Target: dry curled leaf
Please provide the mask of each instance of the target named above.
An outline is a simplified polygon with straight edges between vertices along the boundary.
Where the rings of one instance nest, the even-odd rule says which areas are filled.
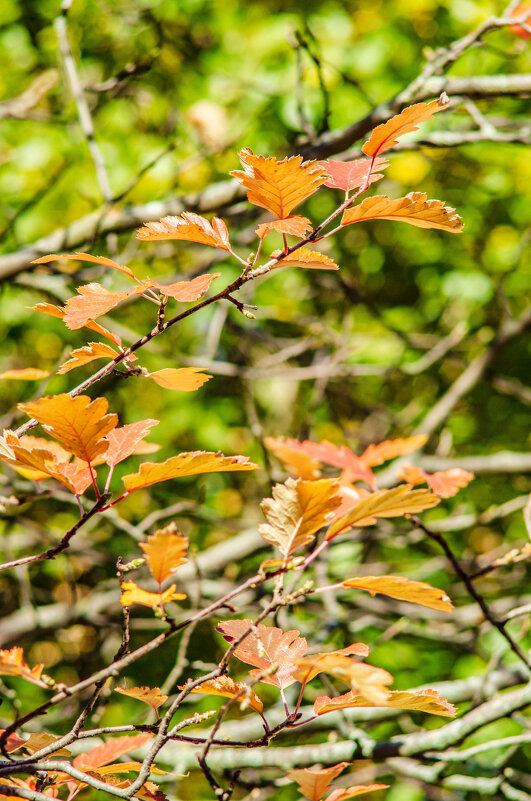
[[[453,704],[440,696],[436,690],[426,689],[414,691],[389,691],[386,700],[376,703],[372,703],[366,698],[354,691],[350,691],[342,695],[331,698],[327,696],[319,696],[314,703],[314,712],[319,715],[341,709],[354,708],[377,707],[403,709],[421,711],[446,717],[455,717],[457,711]]]
[[[299,791],[303,795],[310,801],[320,801],[324,795],[331,787],[331,783],[350,763],[346,762],[342,762],[331,767],[320,769],[292,769],[286,773],[286,777],[297,783]]]
[[[277,267],[287,266],[294,267],[299,267],[309,269],[338,270],[338,266],[334,261],[324,254],[310,249],[301,247],[292,253],[286,255],[277,263]],[[282,255],[282,251],[276,250],[271,253],[272,258],[277,258]]]
[[[185,368],[166,368],[152,372],[148,375],[160,386],[169,389],[188,392],[196,390],[213,376],[204,373],[205,368],[195,367],[187,367]]]
[[[372,595],[379,593],[395,599],[414,603],[441,611],[449,612],[453,610],[453,605],[445,592],[426,583],[396,576],[368,576],[357,578],[352,578],[342,582],[344,588],[354,588],[368,591]]]
[[[143,590],[133,581],[122,582],[122,588],[121,603],[124,607],[137,603],[154,609],[163,605],[171,601],[179,601],[187,598],[186,594],[176,592],[176,585],[174,584],[161,593],[154,593]]]
[[[227,227],[221,219],[214,217],[211,223],[198,214],[190,212],[183,212],[182,216],[167,216],[156,222],[146,222],[145,227],[139,228],[136,235],[139,240],[146,241],[171,240],[181,240],[194,242],[230,251],[229,237]]]
[[[156,531],[154,535],[148,536],[147,543],[138,543],[145,554],[145,559],[155,580],[160,585],[175,572],[178,567],[187,561],[188,538],[178,532],[177,525],[173,522]]]
[[[367,185],[369,185],[381,179],[383,174],[375,172],[380,169],[385,169],[389,163],[385,158],[376,158],[372,164],[372,160],[364,158],[360,158],[352,161],[339,161],[330,159],[318,162],[328,173],[329,177],[325,183],[326,187],[340,189],[347,192],[364,185],[367,180],[370,170],[371,172]]]
[[[404,465],[398,477],[413,485],[427,483],[431,490],[437,495],[442,498],[454,497],[460,489],[467,486],[474,478],[474,474],[460,468],[454,468],[444,471],[436,472],[432,474],[427,473],[420,468],[413,465]]]
[[[243,456],[225,456],[219,453],[200,451],[192,451],[179,454],[161,463],[152,463],[148,462],[141,464],[138,472],[124,476],[123,481],[128,492],[163,481],[180,477],[215,472],[250,470],[258,468],[256,464],[250,462],[248,458]]]
[[[167,700],[168,696],[162,694],[159,687],[149,688],[151,687],[137,687],[125,688],[117,687],[113,689],[117,692],[148,704],[152,709],[156,710]]]
[[[303,238],[307,233],[313,229],[313,225],[306,217],[294,215],[278,220],[276,220],[259,225],[255,232],[262,240],[270,231],[274,230],[277,232],[287,234],[301,238]]]
[[[265,540],[277,547],[285,558],[313,540],[317,531],[324,526],[341,502],[338,492],[339,483],[332,479],[323,479],[312,481],[295,480],[290,478],[283,484],[276,484],[272,491],[273,497],[264,499],[260,505],[269,523],[259,525],[259,532]]]
[[[236,682],[228,676],[220,676],[214,679],[208,680],[191,690],[191,692],[220,696],[230,698],[238,696],[238,700],[242,708],[249,707],[256,711],[260,714],[263,709],[263,704],[261,700],[250,686],[243,682]],[[180,689],[184,689],[183,685]]]
[[[87,345],[73,351],[70,355],[70,359],[62,365],[58,372],[60,374],[66,373],[73,369],[93,361],[100,358],[113,359],[119,354],[113,348],[106,344],[92,342]]]
[[[369,197],[365,199],[359,204],[348,209],[344,212],[341,222],[342,227],[354,223],[377,219],[383,219],[408,223],[417,227],[432,229],[437,229],[452,233],[461,233],[463,229],[463,221],[453,208],[444,205],[444,201],[434,200],[428,200],[426,194],[421,192],[412,192],[403,197],[392,199],[385,195]]]
[[[397,144],[399,137],[417,130],[419,125],[429,119],[435,114],[447,108],[450,104],[448,97],[443,93],[439,99],[426,103],[420,103],[407,107],[400,113],[373,130],[369,139],[362,147],[362,152],[369,157],[374,157]]]

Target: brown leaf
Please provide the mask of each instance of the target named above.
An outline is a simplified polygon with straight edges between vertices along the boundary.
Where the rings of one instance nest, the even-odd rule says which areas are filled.
[[[153,426],[158,425],[159,421],[150,418],[115,428],[106,435],[106,439],[108,443],[108,447],[104,454],[104,460],[109,466],[113,467],[134,453],[139,453],[139,445],[145,436],[149,434],[150,430]]]
[[[333,766],[322,769],[292,769],[286,773],[286,777],[297,783],[299,791],[310,801],[319,801],[331,787],[331,783],[350,763],[346,762],[342,762]]]
[[[426,434],[421,434],[402,439],[387,440],[375,445],[370,444],[359,458],[368,467],[378,466],[384,462],[393,459],[411,452],[423,446],[428,438]]]
[[[154,535],[148,536],[147,543],[138,543],[145,554],[145,558],[153,577],[160,586],[179,566],[187,561],[188,538],[178,532],[177,525],[173,522],[156,531]]]
[[[326,255],[316,251],[301,247],[297,250],[285,256],[277,263],[276,267],[281,267],[285,266],[306,268],[310,269],[339,270],[338,265]],[[271,253],[272,258],[277,258],[283,253],[279,249]]]
[[[451,104],[444,92],[439,99],[426,103],[420,103],[407,107],[400,113],[373,130],[369,139],[362,147],[362,152],[369,157],[374,157],[397,144],[398,138],[408,133],[418,130],[418,126],[429,119],[436,113],[445,109]]]
[[[98,768],[108,764],[118,757],[122,755],[138,748],[146,743],[153,735],[146,733],[133,736],[125,736],[109,740],[103,744],[95,747],[83,754],[79,754],[73,759],[73,766],[81,770]]]
[[[116,414],[107,414],[108,402],[103,398],[98,398],[93,401],[86,395],[80,395],[76,398],[64,393],[58,395],[45,397],[33,402],[19,404],[18,408],[41,423],[46,431],[82,460],[90,462],[106,450],[109,444],[105,438],[116,426],[118,419]]]
[[[339,483],[332,479],[324,479],[313,481],[304,481],[290,478],[283,484],[277,484],[273,489],[273,498],[264,499],[260,505],[269,523],[259,525],[259,532],[265,540],[277,547],[285,558],[313,540],[317,531],[324,526],[340,503],[338,492]]]
[[[454,607],[445,592],[426,583],[395,576],[367,576],[365,577],[348,579],[342,583],[344,587],[366,590],[373,596],[377,593],[383,594],[396,599],[418,604],[434,609],[447,612],[452,611]]]
[[[251,470],[259,467],[243,456],[225,456],[219,453],[200,451],[192,451],[179,454],[161,463],[152,463],[148,462],[141,464],[138,472],[124,476],[123,481],[128,492],[163,481],[180,477],[213,472]]]
[[[106,257],[100,256],[94,256],[90,254],[81,252],[78,252],[74,254],[51,254],[37,259],[31,262],[33,264],[50,263],[49,262],[63,259],[81,261],[95,263],[117,270],[136,280],[133,272],[128,267],[121,265]]]
[[[447,717],[455,717],[457,712],[454,706],[445,699],[439,696],[436,690],[427,689],[415,691],[389,691],[384,702],[372,703],[354,691],[350,691],[340,696],[335,697],[321,696],[317,698],[314,704],[314,711],[318,715],[341,709],[354,708],[379,707],[415,710]]]
[[[393,677],[385,670],[365,663],[356,661],[338,652],[339,653],[327,653],[310,656],[298,660],[299,669],[295,675],[296,680],[304,683],[309,680],[308,676],[314,676],[322,672],[327,673],[349,684],[353,687],[369,701],[374,704],[379,704],[385,701],[388,695],[388,687],[393,681]]]
[[[159,687],[149,688],[151,687],[135,687],[127,688],[115,687],[115,691],[122,694],[143,702],[149,705],[155,710],[163,704],[167,700],[168,696],[161,694],[161,691]]]
[[[259,671],[250,671],[253,677],[274,665],[278,665],[278,669],[275,674],[260,679],[266,683],[272,684],[283,689],[291,684],[296,680],[292,674],[298,670],[294,662],[305,654],[307,649],[306,639],[299,637],[299,630],[291,630],[284,633],[281,628],[266,626],[260,623],[254,624],[250,619],[226,621],[218,624],[216,630],[222,634],[225,640],[231,644],[240,638],[245,632],[249,632],[235,650],[234,655],[239,659],[260,669]]]
[[[30,680],[40,680],[44,664],[39,664],[31,668],[24,662],[23,648],[16,646],[8,650],[0,650],[0,675],[7,675],[18,676]]]
[[[26,744],[26,740],[13,733],[7,736],[7,738],[4,744],[5,751],[8,753],[14,752]],[[0,736],[4,733],[5,729],[0,729]],[[2,782],[6,782],[3,776],[2,778]],[[0,795],[0,799],[7,796]]]
[[[365,184],[369,170],[373,170],[367,185],[369,185],[381,179],[384,176],[375,172],[380,169],[385,169],[389,163],[385,158],[377,158],[372,164],[372,160],[364,158],[360,158],[353,161],[339,161],[330,159],[318,162],[328,174],[330,176],[325,183],[326,187],[339,189],[348,192]]]
[[[423,483],[427,483],[431,490],[441,498],[454,497],[460,489],[467,486],[474,478],[474,474],[468,471],[458,468],[454,468],[444,471],[436,472],[432,474],[427,473],[420,468],[413,465],[404,465],[398,477],[404,479],[409,483],[414,485]]]
[[[274,453],[277,458],[284,463],[287,471],[292,473],[296,476],[305,480],[312,480],[318,478],[320,474],[320,462],[309,455],[298,441],[294,439],[290,439],[266,437],[264,441],[265,446]]]
[[[58,371],[59,374],[64,374],[75,368],[100,358],[113,359],[119,354],[112,348],[108,344],[92,342],[87,345],[75,350],[71,353],[70,358]]]
[[[0,379],[9,380],[39,380],[47,377],[51,374],[47,371],[36,368],[24,368],[22,369],[16,369],[8,370],[0,374]]]
[[[262,239],[272,230],[282,233],[302,238],[314,228],[310,220],[302,216],[293,215],[282,219],[260,224],[256,230],[256,234]]]
[[[383,219],[408,223],[414,226],[429,229],[437,229],[452,233],[461,233],[464,225],[462,220],[453,208],[444,205],[444,201],[434,200],[427,200],[426,194],[421,192],[413,192],[401,198],[391,199],[386,195],[369,197],[363,200],[360,204],[346,210],[342,218],[341,225],[345,226],[349,224],[375,219]]]
[[[377,518],[385,518],[402,516],[416,513],[435,506],[440,502],[439,498],[428,490],[413,490],[410,484],[404,484],[392,489],[375,491],[367,498],[361,500],[350,509],[348,513],[335,521],[330,527],[326,535],[326,539],[331,539],[338,534],[347,531],[352,528],[372,525],[377,522]]]
[[[220,676],[214,679],[208,680],[191,690],[194,693],[200,693],[225,697],[230,698],[237,696],[241,707],[244,708],[248,706],[259,713],[263,711],[263,704],[261,700],[251,687],[243,682],[236,682],[228,676]],[[183,685],[180,689],[184,689]]]
[[[220,273],[209,273],[200,275],[195,278],[188,281],[181,281],[166,285],[161,284],[150,279],[146,280],[146,285],[159,290],[163,295],[171,297],[175,300],[181,302],[193,302],[202,298],[208,290],[212,281],[221,275]]]
[[[314,161],[304,162],[302,156],[293,156],[279,161],[275,158],[256,155],[247,147],[238,153],[244,170],[235,170],[230,173],[246,189],[249,202],[266,209],[282,220],[286,218],[295,207],[316,192],[326,180],[326,172]]]
[[[167,368],[152,372],[148,375],[160,386],[169,389],[188,392],[196,390],[213,376],[204,373],[205,368],[195,367],[187,367],[185,368]]]
[[[44,732],[30,734],[32,735],[24,742],[24,748],[32,754],[58,741],[60,738]],[[71,756],[71,752],[65,748],[61,748],[49,754],[48,757],[59,756]]]
[[[183,212],[182,216],[168,216],[163,218],[158,222],[147,222],[144,227],[139,229],[136,235],[139,240],[147,241],[164,240],[181,240],[190,241],[230,251],[229,237],[226,225],[221,219],[214,217],[211,224],[202,216],[189,212]]]
[[[122,582],[122,589],[121,602],[122,606],[129,606],[136,603],[155,609],[171,601],[183,600],[187,598],[186,594],[176,593],[176,585],[172,584],[168,589],[161,593],[154,593],[143,590],[133,581]]]

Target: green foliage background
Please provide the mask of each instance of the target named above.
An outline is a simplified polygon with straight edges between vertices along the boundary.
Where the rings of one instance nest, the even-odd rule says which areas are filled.
[[[125,423],[149,416],[162,421],[150,439],[161,443],[160,459],[182,450],[205,449],[247,454],[266,468],[259,474],[186,480],[135,493],[119,510],[133,527],[149,513],[182,500],[191,503],[177,519],[199,551],[261,521],[258,501],[283,474],[278,465],[270,465],[260,443],[263,435],[325,438],[358,450],[385,438],[408,435],[474,357],[490,342],[506,313],[517,316],[528,306],[531,281],[529,254],[531,159],[525,145],[483,142],[452,148],[416,146],[397,152],[376,191],[395,197],[416,190],[455,206],[466,223],[461,237],[382,221],[353,227],[334,238],[327,251],[342,268],[338,274],[283,269],[242,291],[242,299],[258,305],[255,321],[244,319],[235,308],[204,310],[147,348],[140,361],[150,369],[214,361],[214,378],[197,393],[170,393],[147,381],[106,379],[98,389]],[[489,14],[501,12],[501,3],[463,0],[347,0],[239,3],[232,0],[75,0],[68,17],[69,35],[112,186],[121,207],[201,191],[239,166],[237,152],[244,145],[267,156],[298,152],[315,135],[347,126],[399,92],[417,75],[425,54],[467,33]],[[9,253],[103,206],[101,193],[65,76],[60,68],[56,85],[26,119],[0,119],[0,252]],[[506,647],[489,629],[478,629],[453,640],[449,627],[426,616],[399,619],[400,634],[388,634],[394,610],[377,620],[351,595],[340,600],[337,620],[323,622],[321,605],[295,608],[289,622],[317,642],[345,644],[350,635],[373,644],[372,661],[394,673],[397,688],[483,673]],[[525,451],[529,445],[529,339],[521,336],[496,357],[485,378],[458,404],[430,441],[428,452],[451,456],[491,454],[500,450]],[[101,279],[110,290],[123,286],[121,275],[102,275],[101,268],[65,262],[27,271],[0,286],[0,371],[32,365],[53,371],[87,336],[26,308],[40,301],[63,302],[79,284]],[[73,602],[96,591],[116,591],[115,558],[140,555],[130,534],[106,520],[86,531],[74,553],[30,570],[32,578],[1,576],[0,590],[6,615],[20,606]],[[58,69],[57,0],[3,0],[0,9],[0,102],[19,95],[39,72]],[[336,547],[329,566],[331,578],[354,574],[360,561],[447,588],[457,606],[471,603],[435,549],[402,524]],[[71,681],[97,668],[116,643],[100,639],[109,622],[118,638],[118,607],[61,628],[12,640],[25,647],[29,662],[44,661],[57,680]],[[118,258],[141,276],[171,279],[209,270],[221,271],[220,288],[236,276],[234,265],[187,243],[141,244],[128,232],[118,235]],[[77,509],[60,494],[25,505],[19,518],[0,521],[7,557],[44,546],[76,520]],[[480,513],[530,491],[529,474],[483,474],[465,491],[425,516],[429,519]],[[530,72],[531,48],[506,30],[465,54],[449,71],[456,76]],[[520,510],[511,515],[447,535],[466,562],[487,561],[525,537]],[[153,308],[137,301],[112,314],[124,342],[133,341],[153,326]],[[219,212],[229,223],[238,252],[245,257],[255,246],[252,233],[258,220],[243,202]],[[525,596],[525,567],[518,566],[490,576],[482,588],[489,598],[500,598],[508,585],[516,597]],[[14,405],[35,395],[35,385],[2,382],[0,411],[6,426],[19,424]],[[407,368],[460,324],[464,336],[446,357],[416,375]],[[161,683],[174,661],[176,645],[168,645],[155,665],[136,664],[130,673],[133,682]],[[520,123],[530,111],[528,98],[478,101],[479,109]],[[190,660],[216,661],[223,650],[206,625],[191,643]],[[422,131],[465,129],[470,117],[458,101]],[[138,712],[134,702],[110,698],[100,724],[127,722]],[[318,365],[335,353],[341,369],[327,381],[299,378],[298,370]],[[340,197],[328,190],[301,209],[317,223],[328,214]],[[92,372],[92,365],[65,376],[55,376],[38,391],[65,392]],[[387,795],[388,801],[424,798],[418,786],[398,781]],[[243,563],[228,563],[223,578],[232,581],[263,559],[266,549]],[[5,472],[5,494],[32,495],[31,486]],[[143,641],[153,621],[137,612],[134,639]],[[95,254],[109,254],[107,239],[100,237],[83,248]],[[278,368],[281,350],[302,342],[307,344]],[[195,778],[180,784],[182,797],[196,797]],[[18,691],[7,703],[26,705],[37,699]],[[62,720],[51,719],[47,729],[61,731]],[[380,736],[392,736],[394,724],[385,723]],[[491,736],[508,733],[506,720]],[[217,343],[211,330],[223,326]]]

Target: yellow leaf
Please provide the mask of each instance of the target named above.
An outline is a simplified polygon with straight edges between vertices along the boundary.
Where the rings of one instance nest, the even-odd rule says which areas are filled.
[[[283,257],[276,266],[279,267],[285,266],[306,268],[311,269],[338,270],[339,268],[332,259],[322,253],[301,247],[297,250]],[[271,254],[274,259],[281,255],[282,251],[276,250]]]
[[[168,696],[162,694],[159,687],[150,688],[148,687],[136,687],[126,688],[116,687],[115,691],[143,702],[149,705],[155,710],[167,700]]]
[[[417,227],[441,230],[452,233],[461,233],[463,229],[463,222],[453,208],[444,205],[443,201],[435,200],[427,200],[426,194],[421,192],[413,192],[401,198],[391,199],[386,195],[369,197],[359,204],[345,211],[341,222],[341,226],[373,219],[384,219],[408,223]]]
[[[147,543],[139,543],[146,556],[146,561],[155,580],[160,585],[182,564],[187,561],[186,554],[188,546],[188,539],[178,531],[176,524],[172,522],[163,528],[156,531],[154,535],[148,536]]]
[[[123,481],[128,492],[163,481],[180,477],[213,472],[251,470],[258,468],[258,465],[251,462],[245,456],[225,456],[219,453],[200,451],[192,451],[179,454],[161,463],[152,463],[148,462],[141,464],[138,472],[124,476]]]
[[[332,791],[325,801],[346,801],[346,799],[363,794],[383,789],[387,789],[390,785],[376,784],[370,785],[358,785],[345,788],[338,788]]]
[[[16,646],[8,650],[0,650],[0,675],[9,675],[18,676],[30,680],[36,680],[40,679],[42,674],[43,664],[39,664],[30,669],[23,659],[23,649]]]
[[[293,208],[313,194],[323,185],[328,178],[326,171],[314,161],[304,162],[302,156],[295,156],[281,160],[256,155],[248,148],[244,148],[239,155],[244,171],[238,170],[230,172],[247,191],[248,201],[268,210],[278,218],[286,218]]]
[[[60,739],[60,738],[44,732],[30,734],[32,735],[24,742],[24,748],[32,754],[52,744]],[[70,756],[71,752],[65,748],[61,748],[48,755],[51,756]]]
[[[261,700],[251,687],[243,682],[236,682],[231,678],[227,676],[219,676],[218,678],[206,681],[194,688],[191,692],[196,693],[200,693],[231,698],[238,696],[238,700],[242,708],[249,706],[260,714],[263,709],[263,704]]]
[[[383,594],[396,599],[418,604],[434,609],[447,612],[452,611],[454,607],[445,592],[426,583],[395,576],[367,576],[365,577],[348,579],[342,583],[344,587],[366,590],[373,596],[377,593]]]
[[[438,695],[436,690],[426,689],[417,691],[389,691],[386,699],[382,702],[372,703],[354,691],[350,691],[340,696],[335,697],[321,696],[317,698],[314,704],[314,710],[316,714],[321,715],[335,710],[351,708],[379,707],[414,710],[449,717],[455,717],[456,709],[450,702]]]
[[[185,368],[167,368],[152,372],[148,375],[160,386],[169,389],[188,392],[193,391],[197,389],[213,376],[204,373],[205,368],[193,367]]]
[[[143,590],[133,581],[129,581],[122,584],[122,589],[121,602],[123,606],[129,606],[136,603],[150,607],[154,609],[163,605],[171,601],[182,600],[186,599],[186,594],[176,593],[176,585],[172,584],[168,589],[161,593],[154,593]]]
[[[264,499],[260,505],[269,523],[259,525],[259,532],[265,540],[276,546],[286,558],[294,552],[313,540],[315,533],[324,526],[341,502],[338,492],[339,483],[332,479],[322,479],[314,481],[304,481],[290,478],[283,484],[277,484],[273,489],[273,498]]]
[[[59,374],[64,374],[75,368],[100,358],[106,358],[113,359],[119,354],[113,348],[106,344],[92,342],[87,345],[75,350],[71,353],[70,358],[58,371]]]
[[[447,97],[444,93],[439,99],[426,103],[420,103],[407,107],[400,113],[373,130],[369,139],[362,147],[362,151],[366,156],[374,157],[397,144],[398,138],[403,135],[418,130],[418,125],[431,118],[434,114],[447,108],[451,104]]]
[[[19,404],[18,408],[41,423],[47,432],[83,461],[90,462],[105,451],[108,446],[106,435],[117,426],[118,419],[116,414],[107,414],[108,402],[103,398],[98,398],[93,401],[86,395],[80,395],[76,398],[64,393],[58,395],[45,397],[33,402]]]
[[[314,676],[322,672],[327,673],[351,685],[365,698],[372,703],[378,705],[386,700],[389,692],[387,688],[393,681],[393,677],[385,670],[365,663],[356,661],[340,653],[325,653],[306,657],[295,662],[300,667],[295,676],[297,681],[304,683],[308,680],[308,676]]]
[[[342,762],[328,768],[318,769],[294,769],[287,772],[286,777],[294,781],[299,785],[298,790],[310,801],[319,801],[331,787],[331,783],[350,763],[346,762]]]
[[[230,251],[229,237],[226,225],[221,219],[214,217],[211,224],[202,216],[189,212],[183,212],[182,216],[168,216],[163,218],[158,222],[147,222],[144,227],[139,229],[136,235],[139,240],[147,241],[162,240],[185,240],[207,245]]]
[[[352,528],[372,525],[380,518],[396,517],[416,513],[435,506],[440,502],[439,498],[428,490],[415,490],[408,484],[404,484],[389,490],[381,490],[374,492],[351,507],[347,513],[335,521],[330,527],[325,538],[329,540],[335,536]]]
[[[25,368],[23,369],[14,369],[6,371],[0,374],[0,379],[9,380],[37,380],[48,377],[51,374],[47,371],[34,368]]]
[[[287,471],[305,480],[312,480],[318,478],[320,474],[320,462],[308,454],[297,440],[288,438],[278,438],[266,437],[263,442],[267,448],[272,451],[277,458],[284,463]]]

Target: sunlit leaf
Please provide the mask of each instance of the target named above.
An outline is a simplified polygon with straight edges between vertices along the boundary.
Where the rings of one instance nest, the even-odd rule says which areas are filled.
[[[172,522],[166,526],[156,531],[154,535],[148,536],[147,543],[140,542],[139,545],[144,552],[146,561],[155,580],[160,585],[175,572],[178,567],[187,561],[188,538],[178,532],[176,523]]]
[[[408,223],[417,227],[435,229],[453,233],[461,233],[463,229],[463,221],[453,208],[444,205],[444,201],[434,200],[428,200],[426,194],[422,192],[413,192],[401,198],[391,199],[386,195],[369,197],[365,199],[359,204],[345,211],[341,221],[341,226],[374,219],[383,219]]]
[[[338,492],[338,482],[332,479],[323,479],[312,481],[295,480],[290,478],[283,484],[276,484],[272,491],[273,497],[264,499],[260,505],[269,523],[259,525],[259,532],[264,539],[277,547],[285,558],[313,540],[317,531],[324,526],[340,503]]]
[[[245,456],[226,456],[218,453],[202,451],[195,451],[191,452],[185,452],[172,457],[161,463],[152,463],[148,462],[141,464],[138,472],[124,476],[123,481],[128,492],[163,481],[185,476],[207,473],[231,471],[252,470],[259,466],[251,462]]]
[[[18,676],[30,680],[40,680],[44,664],[39,664],[31,668],[24,662],[23,648],[16,646],[8,650],[0,650],[0,675],[5,675]]]
[[[161,593],[154,593],[143,590],[133,581],[127,581],[122,584],[122,591],[121,600],[122,606],[129,606],[136,603],[155,609],[171,601],[178,601],[186,599],[188,595],[176,592],[176,585],[172,584],[168,589]]]
[[[26,744],[26,740],[13,733],[7,736],[7,738],[4,744],[4,748],[7,753],[13,752],[19,749]],[[0,729],[0,736],[4,734],[5,729]],[[4,776],[2,778],[1,782],[5,782]],[[0,795],[0,798],[4,798],[6,796]]]
[[[397,144],[399,137],[417,130],[419,125],[431,118],[434,114],[447,108],[451,104],[447,97],[444,93],[439,99],[426,103],[420,103],[407,107],[400,113],[373,130],[369,139],[362,147],[363,153],[370,157],[374,157]]]
[[[103,744],[95,747],[85,753],[78,754],[73,761],[73,766],[81,770],[90,769],[96,769],[112,762],[113,760],[122,755],[138,748],[143,745],[151,739],[152,735],[148,733],[131,736],[125,736],[109,740]]]
[[[24,743],[24,748],[32,754],[58,741],[61,738],[44,732],[40,732],[38,733],[32,733],[28,739]],[[57,756],[70,756],[71,752],[65,748],[61,748],[49,754],[50,757]]]
[[[108,447],[104,454],[104,460],[108,465],[113,467],[134,453],[138,453],[143,452],[138,448],[143,438],[149,434],[152,427],[158,425],[159,421],[148,418],[137,422],[114,428],[106,436]]]
[[[182,216],[168,216],[163,218],[158,222],[148,222],[138,230],[136,235],[139,240],[147,241],[164,240],[181,240],[190,241],[230,251],[229,237],[226,225],[221,219],[214,217],[211,223],[197,213],[183,212]]]
[[[263,703],[251,687],[243,682],[236,682],[228,676],[220,676],[214,679],[208,680],[190,691],[194,693],[200,693],[231,698],[238,696],[238,701],[243,708],[248,706],[259,713],[263,711]]]
[[[330,767],[321,769],[292,769],[286,773],[286,777],[297,783],[299,791],[303,795],[310,801],[319,801],[331,787],[331,783],[350,763],[346,762],[342,762]]]
[[[31,480],[38,481],[48,478],[55,478],[65,485],[70,491],[77,495],[82,495],[92,482],[92,477],[86,462],[74,463],[67,462],[73,455],[61,447],[59,443],[36,437],[24,436],[19,439],[14,433],[7,430],[0,439],[0,458],[12,466],[15,470]]]
[[[39,303],[34,306],[28,308],[63,320],[64,320],[65,314],[65,309],[48,303]],[[121,338],[117,335],[112,333],[99,324],[93,321],[89,321],[83,326],[89,329],[100,334],[111,341],[120,348],[122,347],[121,342]]]
[[[100,358],[113,359],[119,354],[112,348],[108,344],[92,342],[87,345],[75,350],[71,352],[70,359],[58,369],[58,373],[62,374],[66,373],[75,368]]]
[[[280,260],[276,266],[280,267],[284,266],[305,268],[310,269],[335,270],[339,269],[338,265],[326,255],[316,251],[301,247],[297,250],[287,255]],[[271,253],[272,258],[277,258],[283,253],[279,249]]]
[[[24,368],[22,369],[14,369],[5,371],[0,374],[0,379],[9,380],[39,380],[47,377],[51,374],[47,371],[36,368]]]
[[[387,461],[409,453],[416,450],[424,445],[428,438],[426,434],[421,434],[402,439],[387,440],[379,443],[369,445],[359,458],[363,463],[369,467],[377,466]]]
[[[420,468],[413,465],[404,465],[401,470],[399,477],[414,485],[426,483],[435,494],[442,498],[454,497],[460,489],[467,486],[474,478],[474,474],[460,468],[454,468],[444,471],[436,472],[432,474],[427,473]]]
[[[383,789],[387,789],[390,785],[378,784],[373,784],[369,785],[357,785],[346,788],[340,788],[333,790],[327,798],[326,801],[345,801],[350,798],[363,794]]]
[[[262,240],[270,231],[274,230],[279,233],[283,233],[302,238],[314,228],[310,220],[302,216],[293,215],[280,220],[276,220],[259,225],[255,232]]]
[[[365,184],[369,171],[372,165],[372,170],[368,184],[369,185],[381,179],[383,174],[378,174],[377,170],[385,169],[389,163],[385,158],[376,158],[373,165],[371,159],[361,158],[353,161],[339,161],[330,159],[318,162],[326,171],[330,177],[325,181],[325,186],[332,188],[336,188],[348,192]]]
[[[94,256],[90,254],[81,252],[78,252],[74,254],[52,254],[38,258],[31,262],[33,264],[41,264],[64,259],[96,263],[119,271],[134,279],[136,278],[133,273],[128,267],[121,265],[106,257],[100,256]]]
[[[527,14],[526,24],[531,27],[531,2],[528,0],[523,0],[525,1],[518,4],[512,10],[509,16],[515,19],[524,17]],[[515,35],[525,39],[531,39],[531,31],[526,29],[521,25],[511,25],[508,29]]]
[[[188,392],[196,390],[213,376],[204,373],[205,368],[195,367],[187,367],[185,368],[166,368],[152,372],[148,375],[160,386],[169,389]]]
[[[309,654],[305,659],[298,663],[299,669],[295,674],[296,679],[301,683],[306,684],[321,672],[320,664],[322,659],[324,660],[323,664],[329,664],[332,658],[337,656],[342,657],[354,656],[367,657],[369,654],[369,648],[365,643],[357,642],[338,650]],[[306,658],[314,665],[312,666],[304,664]]]
[[[300,442],[294,439],[275,438],[271,437],[265,437],[264,442],[265,446],[274,453],[277,458],[284,463],[287,471],[305,480],[312,480],[318,478],[320,474],[320,462],[308,454]]]
[[[127,298],[140,294],[146,289],[146,285],[139,285],[130,290],[118,292],[112,292],[100,284],[96,283],[91,283],[77,288],[78,295],[68,299],[65,305],[63,319],[68,328],[75,330],[83,327],[98,317],[107,313]]]
[[[213,280],[220,276],[220,273],[207,273],[198,276],[188,281],[183,281],[177,282],[167,285],[161,284],[150,279],[145,282],[147,286],[159,290],[163,295],[171,297],[180,302],[193,302],[202,298],[208,290]]]
[[[365,481],[371,487],[375,488],[375,476],[366,464],[348,448],[345,446],[337,446],[326,440],[316,443],[306,440],[300,445],[308,455],[315,459],[325,463],[348,471],[350,481],[361,480]]]
[[[359,693],[371,703],[378,704],[386,700],[388,692],[388,687],[393,681],[391,674],[380,668],[361,662],[356,661],[340,653],[325,653],[323,654],[311,655],[298,660],[299,669],[296,674],[296,679],[302,683],[309,680],[308,676],[314,676],[323,672],[333,676],[356,688]]]
[[[122,694],[143,702],[149,705],[155,710],[167,700],[168,696],[161,694],[161,691],[159,687],[149,688],[151,687],[136,687],[126,688],[116,687],[115,691]]]
[[[319,696],[314,703],[314,710],[316,714],[320,715],[340,709],[355,708],[378,707],[415,710],[447,717],[454,717],[457,713],[456,709],[450,702],[438,695],[436,690],[427,689],[415,691],[389,691],[386,700],[374,704],[356,692],[350,691],[338,697]]]
[[[368,576],[364,577],[348,579],[342,583],[344,587],[366,590],[372,595],[379,593],[400,600],[406,601],[442,611],[449,612],[453,610],[453,605],[445,592],[426,583],[396,576]]]

